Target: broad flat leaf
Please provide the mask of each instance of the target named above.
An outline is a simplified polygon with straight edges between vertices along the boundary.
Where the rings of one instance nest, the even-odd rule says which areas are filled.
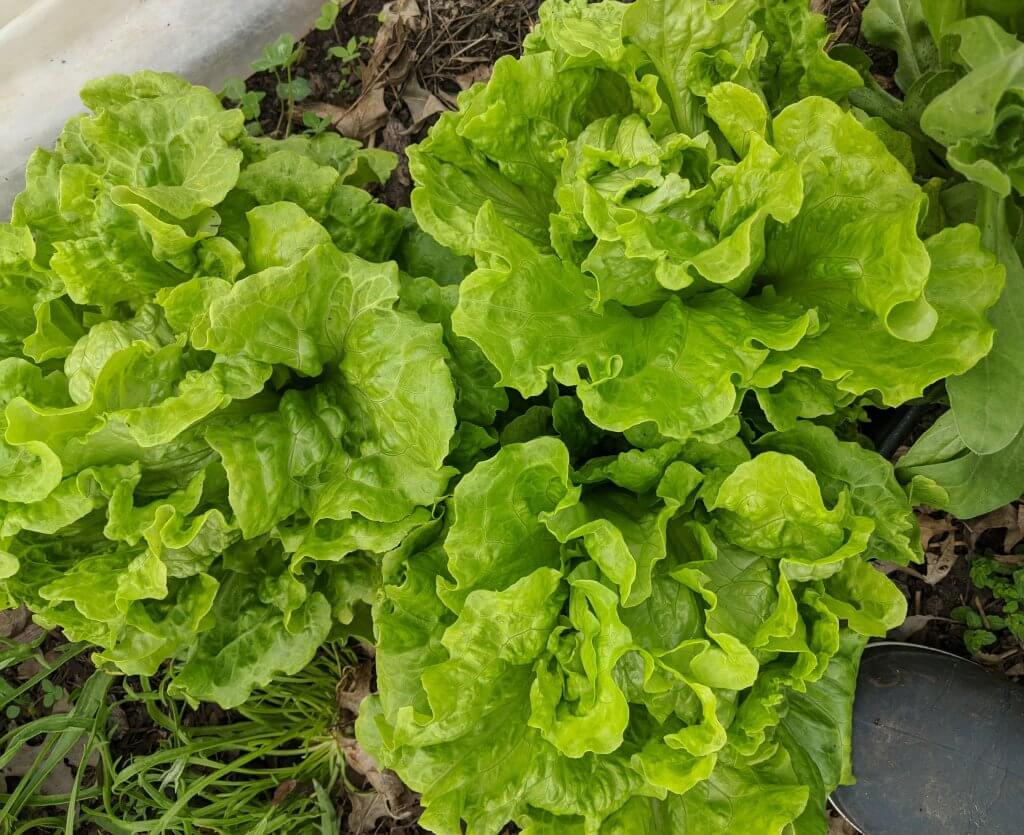
[[[939,59],[937,47],[930,31],[922,4],[901,0],[874,0],[864,11],[862,26],[864,36],[873,43],[896,52],[899,59],[895,80],[905,92],[923,75],[938,68]]]
[[[993,454],[1011,444],[1024,426],[1024,397],[1016,383],[1024,372],[1024,267],[1014,246],[1006,222],[1004,201],[987,191],[982,198],[981,221],[983,239],[987,247],[996,254],[1005,270],[1006,283],[1001,296],[988,315],[996,331],[991,351],[965,374],[950,378],[946,385],[958,431],[966,446],[979,455]]]

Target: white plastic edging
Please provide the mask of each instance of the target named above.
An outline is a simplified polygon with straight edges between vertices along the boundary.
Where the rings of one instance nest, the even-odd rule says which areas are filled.
[[[52,147],[66,119],[83,109],[77,94],[84,82],[97,76],[146,69],[177,72],[191,81],[218,89],[227,77],[248,75],[250,62],[259,56],[263,46],[287,31],[299,38],[311,29],[323,0],[0,0],[0,220],[8,220],[12,199],[24,186],[24,166],[35,147]]]

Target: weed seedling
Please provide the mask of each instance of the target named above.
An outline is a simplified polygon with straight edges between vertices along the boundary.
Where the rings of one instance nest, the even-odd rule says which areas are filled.
[[[293,68],[303,57],[304,47],[301,43],[297,44],[293,36],[287,33],[281,35],[278,39],[264,47],[261,57],[251,64],[254,71],[272,71],[277,82],[276,93],[282,105],[281,111],[274,133],[279,134],[284,120],[284,135],[288,136],[294,116],[295,104],[307,98],[311,92],[308,80],[301,77],[293,77]]]
[[[306,129],[305,133],[312,137],[318,136],[329,128],[332,121],[328,118],[319,116],[311,111],[308,111],[303,114],[303,124]]]
[[[335,27],[336,21],[340,11],[349,4],[350,0],[329,0],[321,6],[320,14],[315,23],[315,27],[321,31],[334,30],[336,37],[338,33]]]
[[[1000,613],[992,614],[966,606],[957,607],[951,613],[952,618],[966,625],[964,640],[969,653],[976,654],[983,649],[996,643],[998,639],[997,632],[1006,630],[1019,642],[1024,644],[1024,612],[1021,607],[1024,602],[1024,568],[1006,564],[990,557],[976,557],[972,563],[970,574],[972,583],[976,588],[990,590],[994,599],[1001,609]]]
[[[245,80],[234,76],[226,81],[220,94],[221,98],[235,105],[241,109],[246,120],[246,126],[251,134],[254,126],[259,127],[259,118],[261,114],[261,103],[267,94],[262,91],[250,91],[246,89]]]

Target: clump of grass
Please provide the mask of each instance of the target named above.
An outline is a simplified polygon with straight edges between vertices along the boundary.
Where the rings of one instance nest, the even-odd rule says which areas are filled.
[[[301,673],[277,680],[255,694],[245,705],[229,713],[193,708],[168,692],[168,678],[127,679],[96,670],[81,687],[68,691],[57,681],[64,665],[88,651],[85,644],[64,644],[45,659],[40,650],[42,637],[34,644],[7,643],[0,648],[0,672],[35,656],[41,670],[17,687],[5,681],[0,692],[0,711],[16,706],[8,715],[12,726],[0,739],[0,769],[27,748],[37,753],[12,791],[0,795],[0,831],[5,835],[56,832],[74,833],[89,822],[110,833],[223,833],[227,835],[268,835],[280,832],[339,832],[335,797],[346,782],[340,710],[336,694],[345,669],[356,661],[352,651],[338,645],[327,645]],[[117,734],[124,733],[124,716],[143,716],[151,750],[135,755],[117,754]],[[74,760],[72,789],[58,795],[43,792],[44,785],[57,768],[66,768]],[[51,713],[48,696],[66,699],[71,708],[62,713]]]

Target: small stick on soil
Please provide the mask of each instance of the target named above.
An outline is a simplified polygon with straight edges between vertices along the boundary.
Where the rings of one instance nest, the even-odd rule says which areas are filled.
[[[991,626],[983,606],[978,596],[974,595],[974,601],[975,605],[981,617],[986,630],[991,630]]]
[[[914,598],[914,611],[915,615],[920,615],[921,611],[922,593],[920,589],[915,591]]]

